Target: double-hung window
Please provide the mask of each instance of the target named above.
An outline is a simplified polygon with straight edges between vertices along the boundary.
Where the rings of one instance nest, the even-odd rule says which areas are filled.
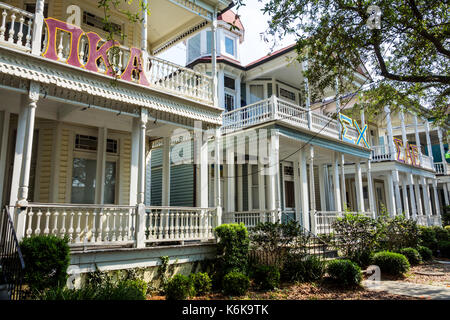
[[[235,109],[236,104],[235,101],[236,97],[235,84],[235,79],[231,78],[227,76],[224,76],[224,94],[225,102],[224,100],[225,105],[225,109],[227,112],[232,110]]]

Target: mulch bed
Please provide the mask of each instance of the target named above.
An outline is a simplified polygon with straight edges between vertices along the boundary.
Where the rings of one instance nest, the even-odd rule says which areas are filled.
[[[431,262],[429,263],[424,263],[420,265],[416,266],[412,266],[410,270],[403,279],[398,280],[413,283],[450,287],[450,264],[443,264],[435,262]],[[444,260],[443,258],[438,260]]]
[[[249,291],[245,296],[235,297],[224,296],[222,293],[211,293],[204,296],[190,298],[193,300],[418,300],[414,298],[400,295],[395,295],[387,293],[388,292],[368,291],[361,287],[352,289],[343,289],[324,282],[319,284],[313,283],[283,284],[282,283],[281,288],[266,292],[253,290]],[[161,300],[166,298],[164,296],[157,295],[148,297],[148,300]]]

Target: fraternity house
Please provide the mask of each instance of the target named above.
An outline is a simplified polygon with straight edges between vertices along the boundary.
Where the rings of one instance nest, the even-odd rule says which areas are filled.
[[[126,35],[124,39],[108,40],[102,21],[102,13],[95,1],[37,0],[0,2],[2,16],[0,34],[0,205],[12,218],[19,239],[36,235],[68,236],[71,248],[71,264],[84,272],[141,267],[157,266],[161,256],[169,256],[172,262],[189,263],[215,256],[214,228],[222,223],[243,222],[250,228],[263,221],[296,221],[315,234],[330,231],[330,224],[347,210],[375,217],[385,210],[392,215],[404,214],[424,225],[439,224],[443,206],[449,204],[450,170],[444,156],[449,147],[442,136],[448,128],[436,128],[413,114],[391,114],[388,105],[379,119],[365,122],[364,113],[354,117],[347,112],[358,98],[353,94],[341,94],[331,87],[320,101],[309,101],[308,80],[301,75],[306,65],[298,64],[294,46],[289,46],[244,66],[240,62],[240,45],[244,40],[244,25],[230,9],[230,0],[163,0],[145,1],[151,14],[141,11],[142,21],[132,22],[124,15],[115,12],[111,18],[115,29]],[[187,67],[180,66],[155,56],[184,41],[187,48]],[[356,89],[370,78],[362,64],[356,72]],[[139,12],[138,0],[125,9]]]

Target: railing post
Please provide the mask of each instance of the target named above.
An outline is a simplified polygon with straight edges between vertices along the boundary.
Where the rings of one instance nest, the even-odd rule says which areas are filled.
[[[44,19],[43,11],[44,13],[44,0],[37,0],[36,3],[36,9],[34,19],[33,31],[32,38],[31,53],[34,55],[40,55],[41,47],[42,35],[42,31]]]
[[[16,209],[18,213],[17,217],[16,232],[16,234],[17,238],[19,242],[25,237],[26,225],[27,207],[12,207],[13,211],[13,213]]]
[[[135,244],[136,248],[144,248],[145,246],[146,235],[145,234],[145,223],[146,218],[145,205],[141,203],[136,206],[136,231]]]
[[[312,232],[317,235],[316,218],[316,213],[318,213],[314,210],[311,210],[310,213],[311,229]]]
[[[272,106],[273,114],[273,118],[274,120],[278,119],[278,104],[277,97],[274,95],[272,95],[269,102]]]

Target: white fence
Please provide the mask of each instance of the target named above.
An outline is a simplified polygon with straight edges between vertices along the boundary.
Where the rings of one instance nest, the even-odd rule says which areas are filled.
[[[346,214],[358,214],[358,212],[350,212],[328,211],[317,211],[314,215],[315,230],[314,231],[315,234],[328,234],[334,232],[333,228],[333,224],[339,217],[343,217]],[[372,219],[373,215],[371,212],[362,212],[361,214]]]
[[[34,15],[28,12],[6,4],[4,3],[0,3],[1,20],[0,35],[0,44],[8,46],[25,51],[31,51],[31,41],[33,25]]]
[[[243,223],[248,228],[254,228],[257,224],[267,222],[275,222],[281,219],[281,211],[277,210],[252,210],[254,211],[232,212],[224,213],[223,218],[223,223]]]

